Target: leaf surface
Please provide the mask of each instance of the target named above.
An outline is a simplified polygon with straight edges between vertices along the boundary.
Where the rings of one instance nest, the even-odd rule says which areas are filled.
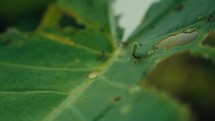
[[[55,5],[51,5],[44,15],[42,22],[35,32],[27,33],[20,32],[12,29],[0,36],[0,98],[0,120],[9,121],[72,121],[70,120],[79,121],[140,121],[144,120],[151,121],[186,121],[190,119],[190,114],[187,108],[174,99],[160,92],[143,88],[140,83],[159,61],[172,55],[180,52],[187,51],[197,55],[202,56],[207,52],[208,58],[214,61],[214,49],[202,47],[200,43],[205,39],[207,33],[213,29],[215,24],[207,21],[208,14],[214,15],[214,1],[203,2],[199,0],[180,1],[176,1],[165,0],[152,6],[147,15],[147,17],[136,31],[130,38],[129,42],[136,41],[143,45],[136,50],[141,53],[153,53],[149,57],[139,60],[137,64],[128,63],[131,57],[130,52],[130,46],[118,46],[117,40],[111,34],[111,17],[109,11],[109,1],[105,0],[75,0],[71,1],[67,0],[59,0]],[[170,35],[182,32],[190,28],[194,28],[198,29],[199,34],[191,43],[179,46],[176,44],[168,50],[163,49],[166,45],[158,48],[159,43]],[[179,11],[175,11],[175,6],[183,4],[183,9]],[[198,11],[193,11],[198,4],[202,5]],[[199,15],[202,16],[201,20],[197,20]],[[160,8],[157,14],[155,8]],[[65,21],[70,22],[64,25]]]

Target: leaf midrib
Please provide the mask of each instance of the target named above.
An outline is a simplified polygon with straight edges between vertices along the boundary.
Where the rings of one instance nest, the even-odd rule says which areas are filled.
[[[96,81],[98,79],[87,79],[75,89],[68,93],[69,95],[62,103],[58,105],[59,106],[55,108],[54,111],[53,111],[48,115],[47,116],[43,121],[53,121],[63,110],[64,109],[75,102],[76,102],[76,101],[88,87],[90,87],[92,83]],[[101,65],[94,71],[97,72],[102,71],[105,67],[105,69],[102,73],[102,74],[106,73],[109,68],[111,67],[111,63],[116,60],[117,56],[118,58],[119,53],[121,53],[122,49],[120,48],[118,48],[112,55],[108,61],[102,65]],[[129,88],[122,87],[121,88],[127,89]],[[99,78],[98,76],[97,78]]]

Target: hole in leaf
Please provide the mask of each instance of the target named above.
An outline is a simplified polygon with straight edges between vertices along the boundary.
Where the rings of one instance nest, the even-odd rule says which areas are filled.
[[[191,108],[194,113],[194,118],[198,121],[206,121],[215,119],[214,111],[215,105],[215,97],[214,93],[215,93],[214,87],[215,83],[215,66],[209,61],[205,59],[191,56],[189,53],[182,53],[184,54],[175,55],[169,58],[158,64],[156,68],[147,76],[147,81],[143,82],[145,87],[150,87],[152,86],[163,91],[165,91],[177,97],[182,101],[189,104]]]
[[[206,46],[213,47],[215,47],[215,29],[214,31],[210,32],[207,37],[203,42],[202,44]]]
[[[191,30],[195,30],[193,29],[189,29],[185,30],[183,33],[175,34],[177,35],[172,35],[162,40],[156,47],[159,48],[169,49],[173,47],[185,45],[190,43],[198,37],[199,33],[198,31],[190,32]]]
[[[72,26],[79,29],[84,29],[87,27],[85,25],[81,24],[80,24],[73,18],[67,15],[63,15],[62,19],[60,21],[60,26],[64,28],[65,27]]]

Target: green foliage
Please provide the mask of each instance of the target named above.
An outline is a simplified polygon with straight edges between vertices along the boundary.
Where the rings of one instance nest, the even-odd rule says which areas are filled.
[[[5,121],[112,121],[187,121],[192,119],[189,107],[169,95],[153,88],[162,85],[173,94],[181,90],[184,85],[180,86],[163,82],[167,78],[161,78],[161,82],[150,83],[150,80],[160,80],[152,76],[160,77],[159,71],[162,66],[160,62],[174,55],[181,53],[188,53],[190,57],[199,57],[211,62],[215,63],[215,52],[214,48],[210,46],[214,32],[215,23],[213,17],[215,14],[215,0],[203,0],[166,0],[153,4],[142,23],[131,36],[128,42],[137,42],[135,50],[141,53],[151,55],[139,60],[136,64],[129,63],[131,56],[131,46],[124,45],[119,47],[118,38],[122,31],[119,28],[115,23],[116,17],[112,15],[110,6],[113,1],[105,0],[58,0],[57,2],[49,6],[45,13],[37,29],[33,32],[21,32],[15,29],[8,29],[8,31],[0,35],[0,120]],[[212,81],[215,78],[209,74]],[[177,70],[177,66],[171,70]],[[153,70],[156,66],[159,69]]]
[[[11,27],[11,26],[15,26],[19,29],[23,31],[30,31],[34,30],[39,22],[41,13],[44,11],[46,5],[54,1],[52,0],[12,0],[1,0],[0,3],[0,32],[6,30],[8,26]]]

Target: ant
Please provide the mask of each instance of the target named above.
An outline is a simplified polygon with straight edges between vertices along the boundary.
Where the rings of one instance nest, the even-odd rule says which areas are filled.
[[[137,54],[132,55],[132,57],[130,61],[130,62],[133,61],[135,65],[138,61],[138,60],[143,58],[143,55],[139,53],[135,53]]]
[[[147,54],[143,54],[137,53],[137,46],[138,46],[137,42],[134,42],[131,49],[131,57],[132,55],[130,62],[133,61],[135,65],[138,61],[138,60],[151,56],[155,51],[155,50],[158,48],[154,47],[150,50],[149,50]]]
[[[131,53],[132,57],[130,61],[130,62],[133,61],[135,65],[137,63],[138,61],[138,60],[143,58],[145,56],[143,54],[137,53],[136,54],[137,48],[137,44],[138,43],[134,42],[131,49]]]

